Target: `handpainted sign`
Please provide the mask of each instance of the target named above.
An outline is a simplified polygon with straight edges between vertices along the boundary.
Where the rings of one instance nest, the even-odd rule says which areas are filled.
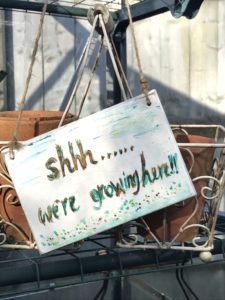
[[[65,126],[24,142],[24,147],[17,151],[14,160],[10,160],[9,153],[5,153],[6,162],[17,192],[38,246],[40,252],[44,253],[83,239],[90,236],[116,226],[195,195],[195,191],[183,161],[166,117],[156,92],[152,90],[149,94],[151,101],[151,106],[147,106],[145,98],[141,96],[131,99]]]

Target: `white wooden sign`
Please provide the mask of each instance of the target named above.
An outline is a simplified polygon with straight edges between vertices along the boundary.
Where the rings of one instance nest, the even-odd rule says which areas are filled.
[[[5,152],[6,162],[17,192],[38,246],[40,252],[44,253],[83,239],[90,236],[180,201],[195,195],[195,190],[183,161],[166,117],[156,92],[152,90],[149,94],[152,105],[147,107],[145,98],[140,96],[101,111],[85,118],[24,142],[24,147],[16,152],[14,161],[9,158],[9,153]]]

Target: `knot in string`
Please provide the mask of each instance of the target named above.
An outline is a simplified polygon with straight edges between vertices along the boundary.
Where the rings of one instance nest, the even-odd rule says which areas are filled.
[[[9,151],[10,159],[15,159],[15,155],[14,150],[18,150],[22,148],[23,144],[17,140],[17,138],[15,134],[14,134],[10,142],[9,143]]]
[[[143,94],[145,95],[147,104],[149,107],[151,104],[151,102],[148,95],[148,81],[146,79],[142,78],[140,80],[141,89]]]

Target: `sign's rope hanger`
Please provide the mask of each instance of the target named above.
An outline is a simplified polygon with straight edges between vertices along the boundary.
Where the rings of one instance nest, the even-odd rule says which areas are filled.
[[[69,99],[66,107],[58,127],[62,126],[62,125],[71,106],[74,98],[76,94],[82,78],[84,71],[84,69],[87,64],[88,55],[95,30],[101,35],[102,43],[104,37],[105,42],[113,67],[116,76],[120,87],[123,99],[127,101],[127,96],[125,91],[124,86],[125,85],[130,98],[134,97],[130,89],[120,61],[112,39],[110,36],[114,29],[114,24],[113,19],[109,11],[105,5],[100,4],[96,4],[93,8],[89,9],[87,17],[92,27],[85,51],[84,57],[79,76],[77,80],[72,93]],[[151,104],[148,94],[148,83],[144,76],[141,65],[140,57],[138,49],[137,41],[135,35],[130,8],[128,1],[126,1],[126,5],[128,12],[129,20],[131,28],[134,45],[139,72],[141,88],[142,92],[145,96],[147,105]],[[87,95],[95,69],[99,59],[100,53],[102,50],[102,46],[100,46],[99,51],[96,58],[90,77],[88,84],[83,97],[81,103],[78,113],[78,119],[79,119],[83,105]]]
[[[110,33],[114,30],[114,25],[112,17],[107,8],[103,5],[98,5],[94,11],[94,18],[91,31],[80,60],[81,67],[80,73],[73,90],[61,120],[58,127],[62,126],[62,125],[69,110],[73,100],[76,94],[82,78],[85,66],[87,65],[88,55],[93,37],[95,29],[97,30],[97,23],[100,19],[102,31],[103,35],[102,34],[101,44],[98,51],[94,64],[92,68],[90,78],[84,93],[78,113],[78,118],[80,117],[81,111],[89,89],[92,79],[102,51],[103,45],[103,36],[105,37],[108,47],[109,52],[113,65],[123,96],[124,100],[127,99],[125,91],[123,85],[110,44],[107,32]],[[38,30],[34,44],[31,60],[28,70],[27,78],[25,84],[24,91],[22,96],[22,100],[18,104],[19,112],[16,124],[15,130],[9,143],[10,155],[11,159],[15,158],[14,150],[19,149],[22,145],[18,140],[18,135],[23,112],[30,83],[33,69],[37,53],[39,42],[43,28],[44,20],[46,13],[48,4],[48,0],[46,0],[43,6],[42,13],[40,19]],[[132,98],[132,94],[128,86],[121,64],[119,64],[119,60],[117,57],[117,62],[119,67],[125,83],[130,96]],[[89,18],[91,15],[92,10],[89,10]],[[114,46],[114,54],[116,58],[116,53]],[[104,17],[101,20],[100,14]]]
[[[37,53],[40,38],[42,33],[44,21],[44,18],[47,10],[48,4],[48,0],[45,0],[40,18],[38,30],[34,44],[31,60],[28,71],[27,78],[25,84],[24,90],[21,101],[18,104],[19,108],[19,112],[16,124],[16,127],[10,142],[9,141],[10,158],[13,159],[15,158],[14,150],[19,148],[21,147],[21,143],[19,143],[18,138],[19,130],[22,117],[22,114],[25,106],[26,100],[27,95],[31,79],[33,68],[35,61]]]
[[[128,92],[130,98],[132,97],[132,93],[129,87],[123,70],[118,57],[116,50],[112,41],[109,36],[114,29],[114,23],[111,15],[108,10],[103,4],[98,4],[91,8],[88,12],[87,16],[88,20],[92,26],[83,58],[83,61],[81,65],[79,74],[73,90],[69,99],[58,127],[62,126],[62,125],[71,106],[77,92],[83,76],[85,67],[86,67],[91,44],[95,30],[100,34],[101,38],[101,44],[103,44],[103,38],[107,49],[112,63],[113,68],[119,84],[121,91],[123,99],[128,100],[124,86],[125,85]],[[99,59],[100,53],[103,50],[101,45],[97,54],[96,59],[91,72],[89,81],[85,90],[78,113],[78,119],[79,119],[83,105],[87,95],[95,69]]]
[[[139,71],[140,83],[142,92],[145,96],[147,104],[147,105],[151,105],[150,99],[148,95],[148,81],[145,79],[142,68],[141,63],[136,37],[134,29],[130,7],[128,0],[125,0],[126,7],[128,12],[129,22],[131,30],[132,37],[134,45],[135,53]]]
[[[95,30],[101,35],[101,43],[96,56],[87,85],[84,92],[78,112],[77,119],[80,117],[83,106],[91,84],[103,47],[103,38],[105,41],[105,45],[107,48],[113,67],[116,76],[121,90],[122,96],[124,100],[128,100],[124,86],[125,85],[130,98],[134,97],[130,89],[124,72],[114,45],[112,38],[110,38],[110,33],[112,33],[114,29],[114,24],[112,16],[106,6],[98,3],[94,8],[89,9],[87,17],[92,27],[85,49],[82,55],[79,75],[59,124],[58,127],[62,126],[71,106],[80,85],[84,72],[84,70],[87,65],[89,53]],[[23,94],[21,102],[19,104],[19,112],[17,120],[16,127],[9,145],[11,159],[15,158],[14,150],[18,149],[22,146],[18,141],[18,135],[23,111],[25,106],[27,94],[28,91],[37,52],[39,41],[43,27],[45,14],[47,9],[48,1],[46,0],[41,15],[37,35],[35,41],[30,64]],[[142,92],[145,95],[147,104],[150,105],[150,100],[148,96],[148,85],[145,79],[142,71],[138,49],[134,31],[130,9],[128,1],[126,3],[130,22],[138,65],[140,77],[140,81]]]

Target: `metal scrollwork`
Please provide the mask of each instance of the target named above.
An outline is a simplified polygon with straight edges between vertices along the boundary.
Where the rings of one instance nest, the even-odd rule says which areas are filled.
[[[198,175],[192,179],[194,184],[198,185],[198,193],[196,197],[192,199],[192,210],[180,226],[176,230],[176,232],[170,239],[160,238],[155,234],[151,213],[147,218],[148,222],[145,221],[145,217],[139,219],[136,223],[137,233],[135,234],[128,234],[124,237],[122,228],[117,242],[117,246],[125,248],[157,249],[192,250],[210,254],[210,251],[213,247],[214,231],[225,184],[225,145],[224,141],[225,133],[225,128],[221,126],[191,125],[184,125],[178,126],[174,125],[172,129],[174,133],[178,131],[185,136],[184,141],[188,135],[188,129],[210,129],[215,128],[216,130],[214,141],[205,145],[202,143],[184,143],[184,147],[181,142],[179,145],[180,149],[186,156],[189,155],[187,168],[192,177],[192,175],[197,172]],[[211,166],[211,173],[207,169],[207,174],[198,174],[199,170],[196,171],[196,163],[198,158],[194,149],[196,148],[205,150],[209,149],[213,155]],[[189,240],[182,240],[183,234],[189,231],[197,232]],[[183,201],[181,205],[176,206],[177,209],[185,209],[185,201]],[[162,214],[162,223],[167,224],[167,222],[163,220],[163,212]],[[144,236],[145,237],[144,241],[140,238]],[[219,133],[222,138],[218,139]],[[140,228],[142,228],[142,232],[140,234]],[[198,215],[199,219],[197,223],[197,217]],[[222,143],[218,143],[222,139]],[[168,225],[162,225],[165,227]]]
[[[17,216],[14,214],[17,214],[18,210],[22,211],[22,209],[11,178],[4,161],[4,156],[2,153],[3,150],[7,148],[7,146],[5,146],[0,149],[0,247],[7,248],[16,248],[27,249],[34,248],[35,242],[29,237],[20,224],[18,226],[17,221]]]

